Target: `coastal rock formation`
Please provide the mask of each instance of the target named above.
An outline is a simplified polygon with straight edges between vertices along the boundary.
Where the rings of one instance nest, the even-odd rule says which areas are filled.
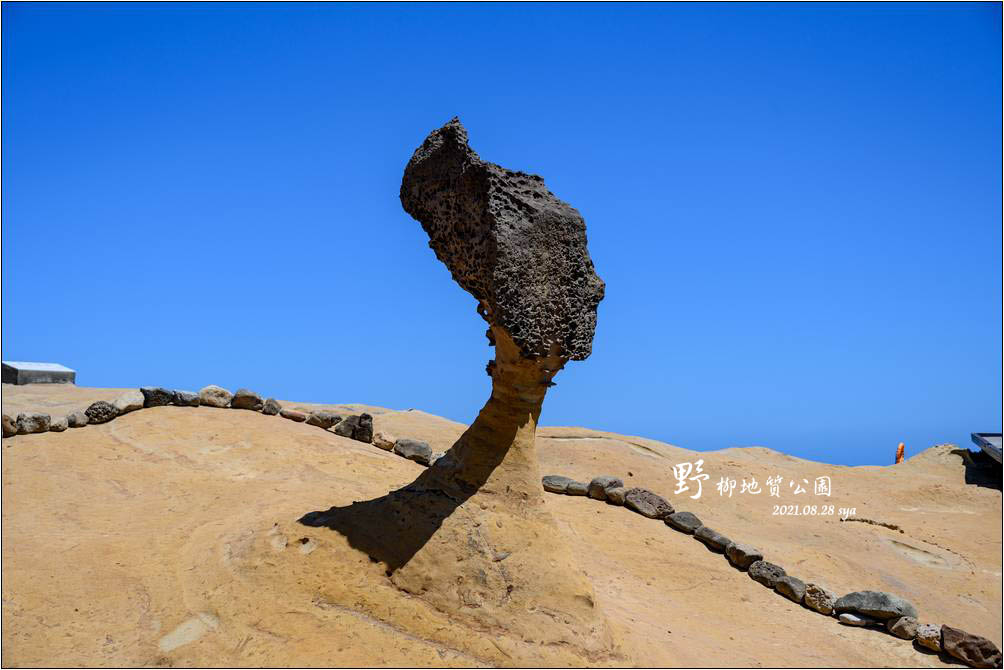
[[[789,575],[785,575],[777,580],[775,586],[775,590],[782,595],[795,602],[801,604],[806,591],[806,587],[804,581]]]
[[[330,428],[337,424],[342,420],[342,416],[334,413],[323,411],[317,411],[309,414],[306,419],[306,424],[326,429]]]
[[[915,642],[918,645],[936,652],[941,652],[941,627],[934,624],[919,624],[916,629]]]
[[[73,428],[85,427],[89,422],[89,419],[85,411],[77,410],[67,415],[68,427]]]
[[[4,438],[9,437],[17,434],[17,426],[14,419],[6,414],[2,414],[2,433]]]
[[[588,496],[598,500],[605,500],[607,497],[606,490],[612,488],[623,487],[623,481],[615,477],[606,475],[602,475],[592,479],[588,485]]]
[[[718,532],[706,526],[703,526],[694,532],[694,538],[701,541],[710,549],[719,553],[723,553],[732,542],[730,539]]]
[[[198,407],[200,404],[200,395],[194,392],[180,390],[176,390],[174,393],[173,405],[185,407]]]
[[[901,638],[909,640],[916,638],[918,623],[917,618],[906,616],[886,620],[886,627],[889,633]]]
[[[493,638],[532,641],[540,656],[533,664],[594,664],[609,656],[614,645],[608,622],[597,608],[591,585],[574,560],[544,502],[535,435],[545,395],[568,360],[584,360],[591,352],[597,308],[605,290],[586,249],[585,223],[576,210],[553,195],[540,177],[509,170],[482,160],[468,145],[466,130],[456,118],[428,136],[406,166],[400,190],[401,206],[423,226],[435,253],[461,287],[474,297],[496,355],[486,368],[492,381],[491,395],[474,422],[449,449],[412,483],[381,498],[304,515],[301,523],[338,530],[354,546],[385,565],[392,584],[477,631],[492,631]],[[431,461],[432,450],[399,438],[393,450],[406,457]]]

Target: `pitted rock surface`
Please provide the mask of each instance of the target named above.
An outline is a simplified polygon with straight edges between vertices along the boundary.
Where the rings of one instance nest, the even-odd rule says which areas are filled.
[[[539,176],[513,171],[484,161],[469,147],[467,131],[456,117],[441,128],[432,132],[414,153],[405,170],[399,195],[404,209],[422,225],[438,258],[448,267],[456,281],[479,301],[479,311],[489,324],[505,329],[525,357],[559,356],[564,359],[583,360],[590,355],[596,320],[596,308],[604,294],[604,283],[597,275],[587,249],[585,223],[578,211],[552,194]]]

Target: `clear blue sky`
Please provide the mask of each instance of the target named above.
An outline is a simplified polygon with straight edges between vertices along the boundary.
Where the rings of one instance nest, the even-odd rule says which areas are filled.
[[[587,221],[590,251],[607,287],[591,359],[566,366],[545,404],[542,422],[637,434],[700,450],[757,444],[811,459],[847,464],[888,463],[901,439],[910,454],[944,440],[968,444],[969,432],[1001,430],[1001,8],[1000,4],[698,5],[108,5],[3,3],[2,357],[57,362],[77,368],[79,384],[93,386],[249,387],[285,399],[419,408],[467,423],[490,394],[484,364],[491,355],[473,299],[455,285],[397,199],[403,167],[426,133],[459,114],[475,148],[487,161],[543,175],[552,191],[579,209]]]

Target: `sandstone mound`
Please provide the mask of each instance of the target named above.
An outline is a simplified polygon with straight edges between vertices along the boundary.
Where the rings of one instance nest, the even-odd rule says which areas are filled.
[[[471,600],[444,606],[413,595],[422,586],[388,577],[387,567],[331,528],[298,523],[303,514],[380,499],[420,478],[428,469],[388,452],[313,426],[245,410],[155,406],[106,423],[62,432],[10,437],[3,441],[3,663],[7,665],[188,665],[211,666],[364,665],[639,665],[944,666],[945,661],[881,631],[846,627],[772,593],[690,536],[619,507],[587,498],[547,494],[542,500],[565,547],[568,566],[533,563],[541,542],[532,525],[498,528],[490,507],[476,512],[484,520],[457,556],[490,556],[494,571],[465,590]],[[915,456],[900,466],[851,468],[810,462],[759,448],[696,453],[652,440],[578,428],[540,428],[536,442],[543,470],[585,481],[604,473],[658,492],[735,541],[749,543],[802,580],[824,583],[837,594],[863,590],[893,591],[916,605],[921,621],[960,627],[1001,644],[1001,539],[1001,491],[966,483],[962,461],[948,444]],[[856,507],[856,522],[821,516],[774,516],[772,505],[796,500],[785,490],[781,499],[719,496],[713,485],[720,479],[776,476],[793,481],[831,475],[835,507]],[[518,586],[526,571],[566,570],[582,576],[593,605],[546,592],[533,595],[554,608],[527,613],[526,628],[478,626],[477,605],[489,612],[507,577]],[[427,441],[437,451],[446,451],[468,427],[423,412],[373,410],[376,430]],[[676,493],[672,465],[701,458],[712,477],[698,500]],[[28,404],[52,390],[4,386],[4,407]],[[119,391],[75,388],[72,403],[114,398]],[[367,529],[375,534],[392,532],[386,525]],[[462,503],[447,519],[467,513]]]

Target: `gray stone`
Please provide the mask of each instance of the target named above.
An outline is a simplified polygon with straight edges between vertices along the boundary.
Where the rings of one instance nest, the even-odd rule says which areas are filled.
[[[548,475],[543,477],[542,478],[542,484],[545,491],[562,494],[566,493],[567,485],[575,480],[559,475]]]
[[[403,457],[427,466],[431,464],[432,460],[432,450],[428,443],[424,441],[406,438],[402,438],[395,441],[394,452]]]
[[[684,511],[681,511],[670,514],[664,518],[665,523],[676,530],[688,534],[692,534],[703,525],[700,519],[692,513]]]
[[[435,465],[441,459],[447,457],[445,452],[436,451],[438,452],[433,452],[430,458],[430,465]]]
[[[975,668],[1000,668],[1002,664],[1002,656],[1000,651],[992,641],[983,637],[969,633],[963,630],[943,625],[941,629],[941,644],[943,651],[955,658]]]
[[[829,615],[833,613],[836,600],[836,596],[832,591],[821,585],[813,583],[807,583],[803,603],[809,608],[822,614]]]
[[[3,383],[19,385],[38,383],[75,383],[75,371],[63,365],[52,363],[13,361],[3,361],[0,365],[0,377]]]
[[[280,413],[282,409],[281,405],[275,398],[269,398],[265,400],[262,410],[263,414],[270,415],[276,415]]]
[[[753,562],[749,567],[748,572],[749,576],[756,581],[772,589],[776,586],[777,580],[786,575],[784,569],[772,563],[762,560]]]
[[[178,406],[191,407],[196,407],[200,406],[200,395],[194,392],[179,390],[175,390],[173,403]]]
[[[51,419],[50,415],[41,413],[21,413],[16,418],[17,433],[22,435],[27,434],[43,433],[49,430]]]
[[[869,591],[859,591],[844,595],[836,601],[834,608],[837,613],[849,612],[866,615],[883,620],[895,617],[906,616],[917,617],[917,612],[914,606],[903,598],[885,592]]]
[[[227,389],[214,385],[209,385],[199,390],[200,405],[205,406],[219,408],[225,408],[229,407],[233,396]]]
[[[930,624],[919,624],[916,629],[915,644],[926,648],[936,652],[941,652],[941,626]]]
[[[297,422],[303,422],[308,419],[308,415],[303,412],[286,408],[282,408],[279,413],[281,417]]]
[[[174,391],[161,387],[142,387],[140,390],[144,396],[144,407],[150,408],[151,407],[164,406],[172,404],[175,396]]]
[[[114,405],[105,401],[96,401],[89,406],[85,411],[89,424],[103,424],[117,417],[118,413]]]
[[[612,487],[605,490],[606,498],[607,502],[614,505],[624,505],[627,489],[622,486],[617,487]]]
[[[144,408],[145,404],[145,395],[138,389],[125,392],[112,401],[113,406],[115,407],[119,415],[123,414]]]
[[[17,434],[17,425],[15,419],[6,414],[2,414],[2,434],[4,438],[13,436]]]
[[[573,480],[567,484],[565,494],[572,496],[586,496],[588,493],[588,484]]]
[[[64,416],[60,417],[54,418],[50,421],[50,425],[49,430],[53,432],[62,432],[68,429],[68,419]]]
[[[838,619],[840,623],[851,626],[862,627],[879,627],[883,626],[882,621],[862,614],[854,614],[848,612],[839,614]]]
[[[640,488],[632,488],[627,491],[625,495],[625,506],[640,514],[649,518],[658,519],[663,519],[674,512],[672,505],[662,497],[650,491]]]
[[[359,415],[356,427],[353,432],[352,439],[366,443],[372,443],[373,437],[373,418],[369,413],[364,413]]]
[[[89,419],[85,412],[78,410],[67,415],[68,425],[69,428],[78,428],[86,426],[89,422]]]
[[[805,583],[799,579],[789,575],[785,575],[777,580],[775,584],[775,590],[782,595],[796,603],[801,604],[806,591]]]
[[[342,420],[342,416],[328,411],[316,411],[310,413],[306,420],[306,424],[326,429],[330,428]]]
[[[726,547],[725,552],[728,559],[732,565],[742,570],[748,569],[752,563],[763,559],[763,553],[758,549],[746,544],[733,542]]]
[[[337,435],[351,439],[354,432],[358,424],[359,419],[358,415],[351,415],[341,420],[333,429],[333,432]]]
[[[241,388],[236,391],[231,401],[231,408],[248,410],[257,412],[263,410],[264,402],[261,396],[255,392],[245,388]]]
[[[890,619],[886,621],[886,627],[889,633],[903,639],[911,640],[916,637],[918,622],[916,618],[907,616],[903,616]]]
[[[733,543],[730,539],[718,532],[706,526],[703,525],[694,532],[694,538],[701,541],[710,549],[719,553],[723,553],[728,546]]]
[[[612,476],[603,475],[594,478],[588,485],[588,497],[600,500],[606,500],[606,489],[618,487],[623,487],[623,480]]]
[[[493,326],[498,326],[510,336],[525,358],[557,356],[575,361],[589,357],[596,323],[596,309],[604,293],[604,284],[596,274],[587,250],[585,222],[576,210],[553,195],[539,176],[512,171],[482,160],[469,146],[466,130],[456,118],[430,134],[408,162],[399,191],[403,209],[421,223],[438,258],[449,268],[454,279],[479,302],[479,313]]]

